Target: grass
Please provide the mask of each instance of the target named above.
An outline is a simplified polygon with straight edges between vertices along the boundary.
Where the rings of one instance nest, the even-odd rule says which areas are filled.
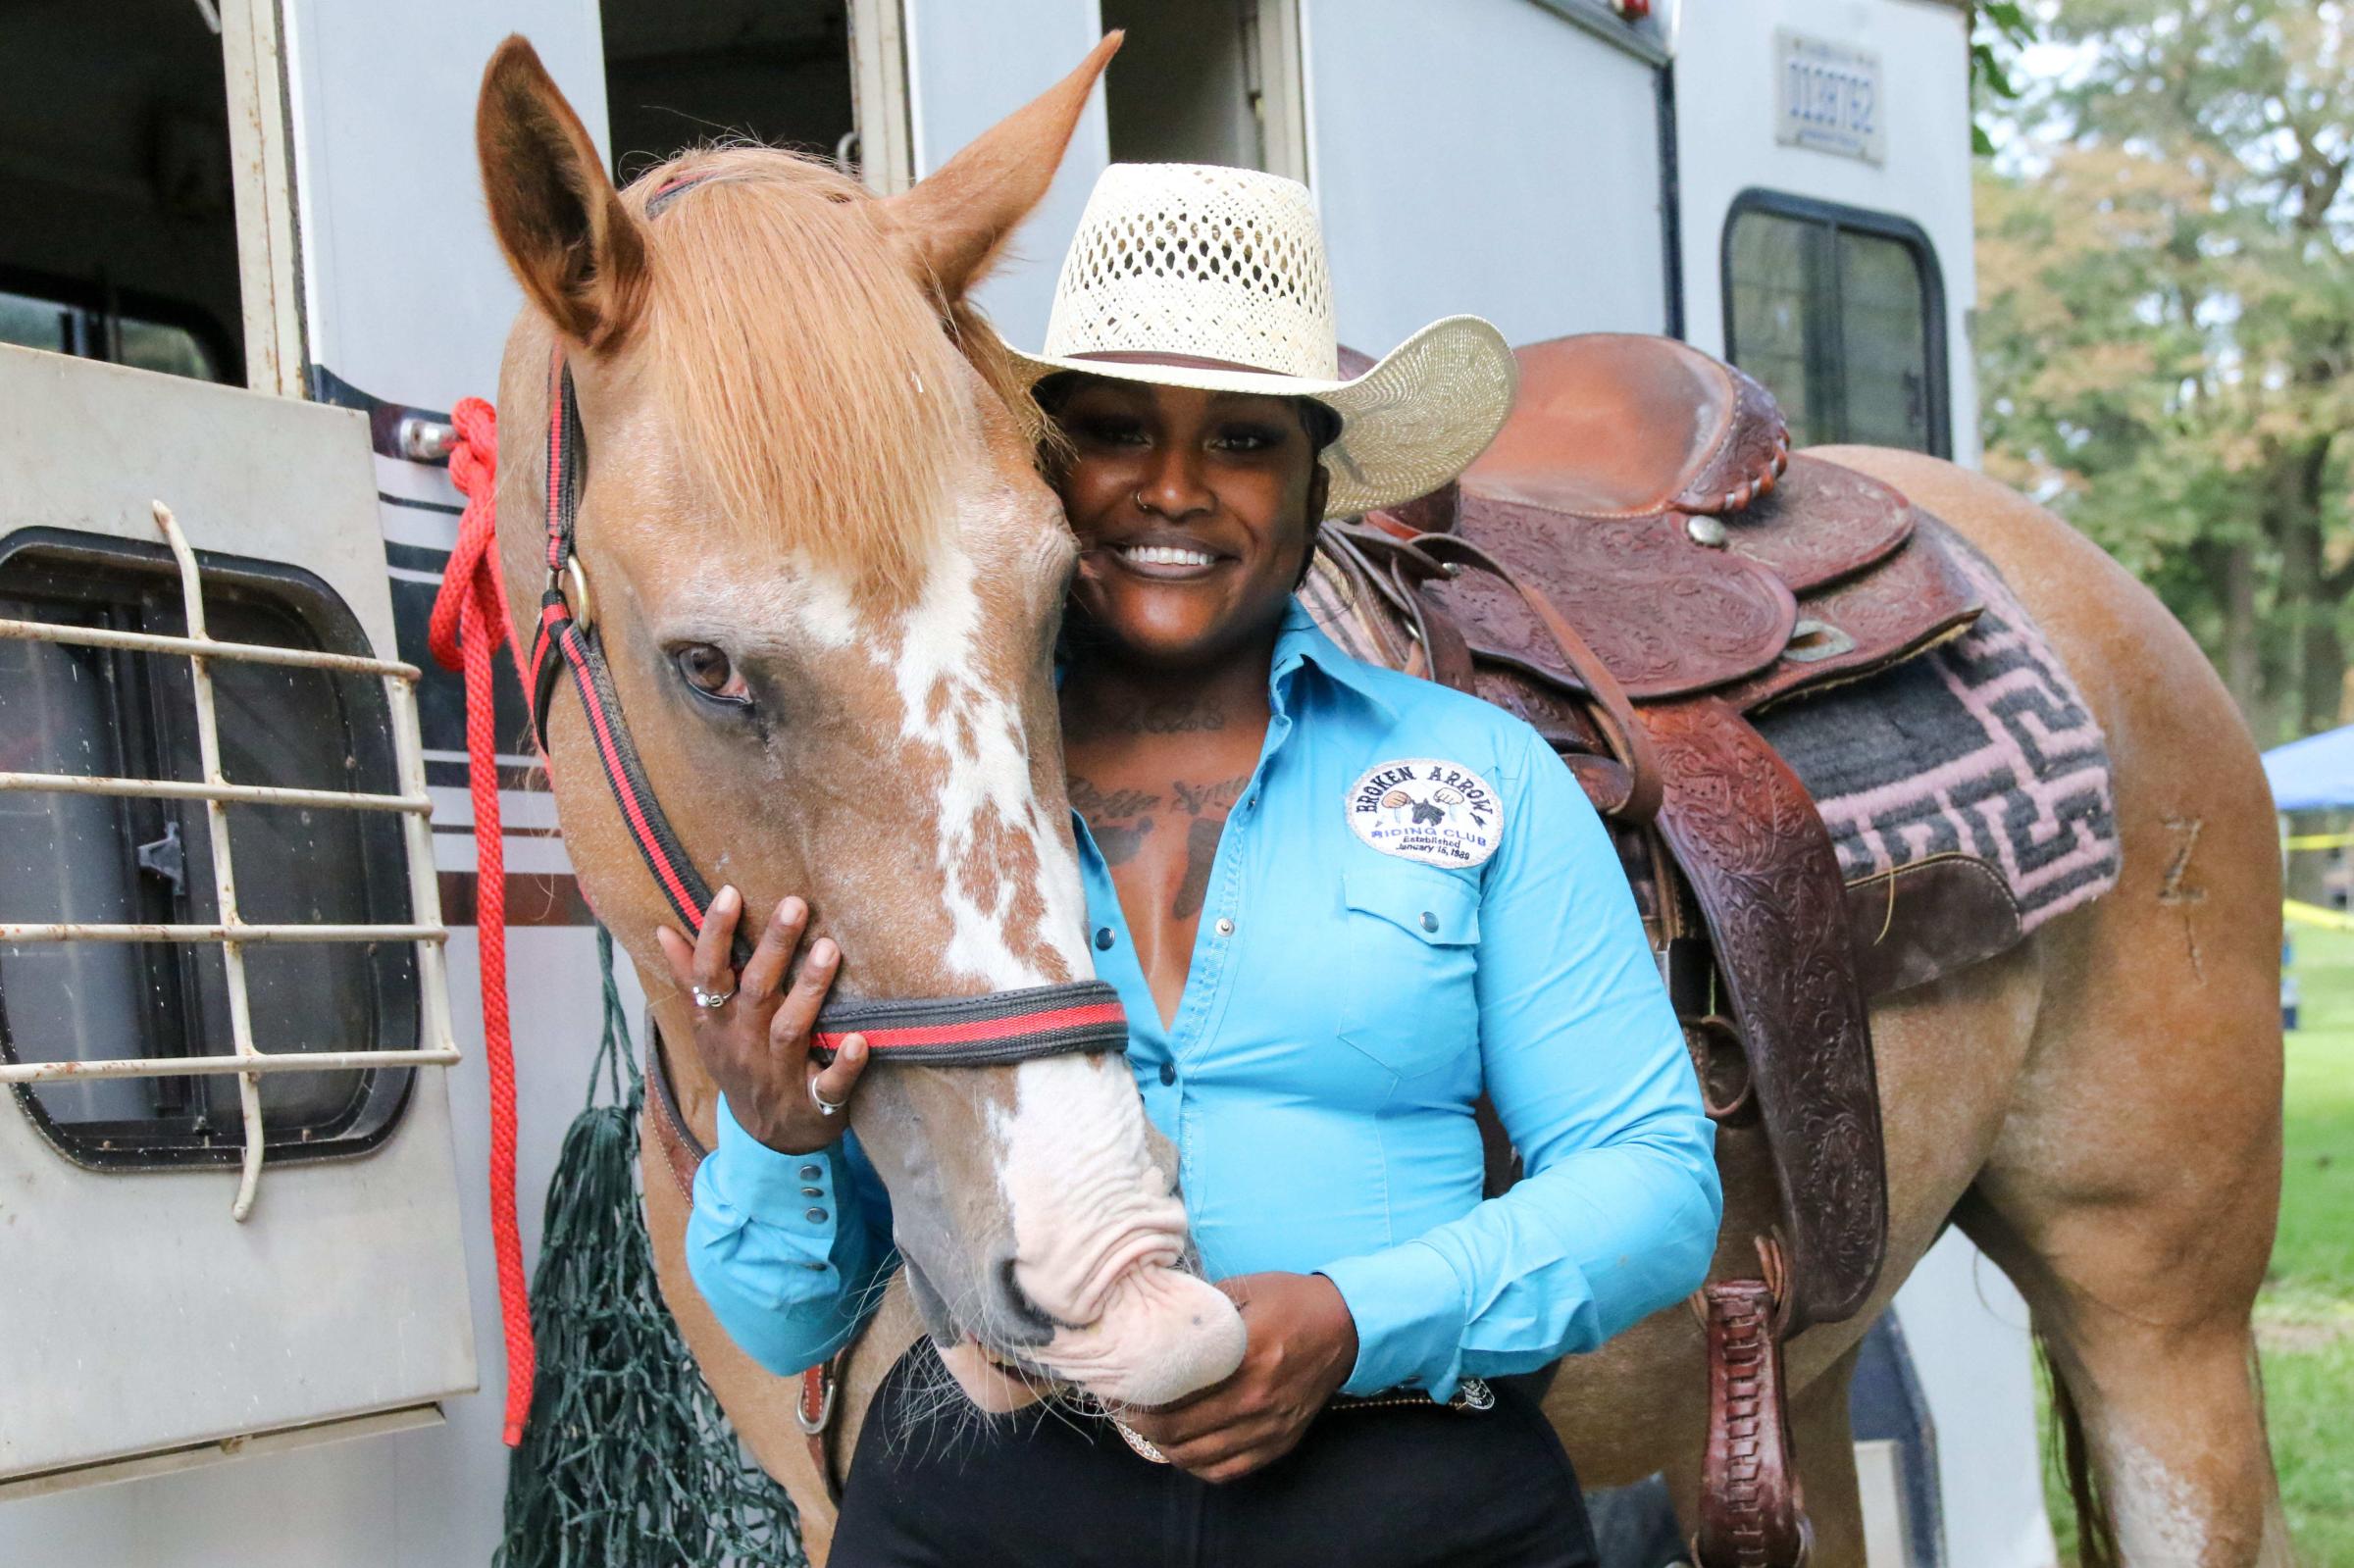
[[[2298,928],[2294,931],[2295,974],[2302,987],[2301,1027],[2286,1038],[2282,1211],[2274,1255],[2256,1312],[2270,1431],[2291,1533],[2302,1568],[2354,1568],[2354,935]],[[2067,1561],[2073,1561],[2073,1517],[2055,1458],[2046,1468],[2051,1515]]]

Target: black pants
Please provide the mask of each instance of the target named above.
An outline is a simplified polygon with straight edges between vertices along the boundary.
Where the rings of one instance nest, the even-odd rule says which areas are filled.
[[[1498,1386],[1496,1406],[1483,1412],[1403,1406],[1333,1410],[1320,1417],[1290,1455],[1239,1481],[1214,1486],[1136,1455],[1106,1420],[1043,1406],[982,1424],[948,1388],[948,1374],[924,1339],[887,1375],[859,1440],[829,1568],[1163,1568],[1343,1565],[1347,1568],[1592,1568],[1597,1560],[1579,1488],[1558,1439],[1526,1393]]]

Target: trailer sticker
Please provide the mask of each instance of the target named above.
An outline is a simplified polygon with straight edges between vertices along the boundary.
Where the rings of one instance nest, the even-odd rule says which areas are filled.
[[[1776,142],[1879,164],[1885,163],[1886,139],[1881,64],[1876,54],[1777,27],[1775,35]]]

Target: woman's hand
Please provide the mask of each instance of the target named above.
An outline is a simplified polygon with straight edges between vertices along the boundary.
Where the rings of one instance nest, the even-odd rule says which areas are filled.
[[[1358,1350],[1356,1329],[1337,1287],[1323,1275],[1263,1273],[1231,1278],[1218,1285],[1240,1306],[1248,1336],[1244,1361],[1229,1379],[1170,1405],[1123,1416],[1128,1425],[1156,1445],[1173,1463],[1213,1484],[1237,1479],[1288,1453],[1353,1370]]]
[[[821,1068],[810,1060],[810,1033],[841,962],[839,948],[830,938],[820,937],[802,958],[790,989],[781,988],[805,928],[808,908],[801,898],[788,896],[778,904],[741,976],[728,963],[743,901],[737,888],[726,886],[714,898],[694,943],[668,927],[657,928],[657,939],[676,982],[684,989],[729,998],[717,1007],[692,1007],[694,1047],[741,1127],[761,1143],[786,1154],[806,1154],[833,1144],[847,1126],[845,1107],[868,1059],[868,1047],[860,1035],[847,1037],[832,1063]]]

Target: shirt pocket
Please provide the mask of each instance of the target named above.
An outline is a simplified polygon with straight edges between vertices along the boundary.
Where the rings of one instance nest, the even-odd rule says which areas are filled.
[[[1479,897],[1476,885],[1447,872],[1404,864],[1344,874],[1345,946],[1337,967],[1345,986],[1339,1028],[1340,1038],[1403,1079],[1447,1065],[1478,1044],[1478,1011],[1475,990]]]

